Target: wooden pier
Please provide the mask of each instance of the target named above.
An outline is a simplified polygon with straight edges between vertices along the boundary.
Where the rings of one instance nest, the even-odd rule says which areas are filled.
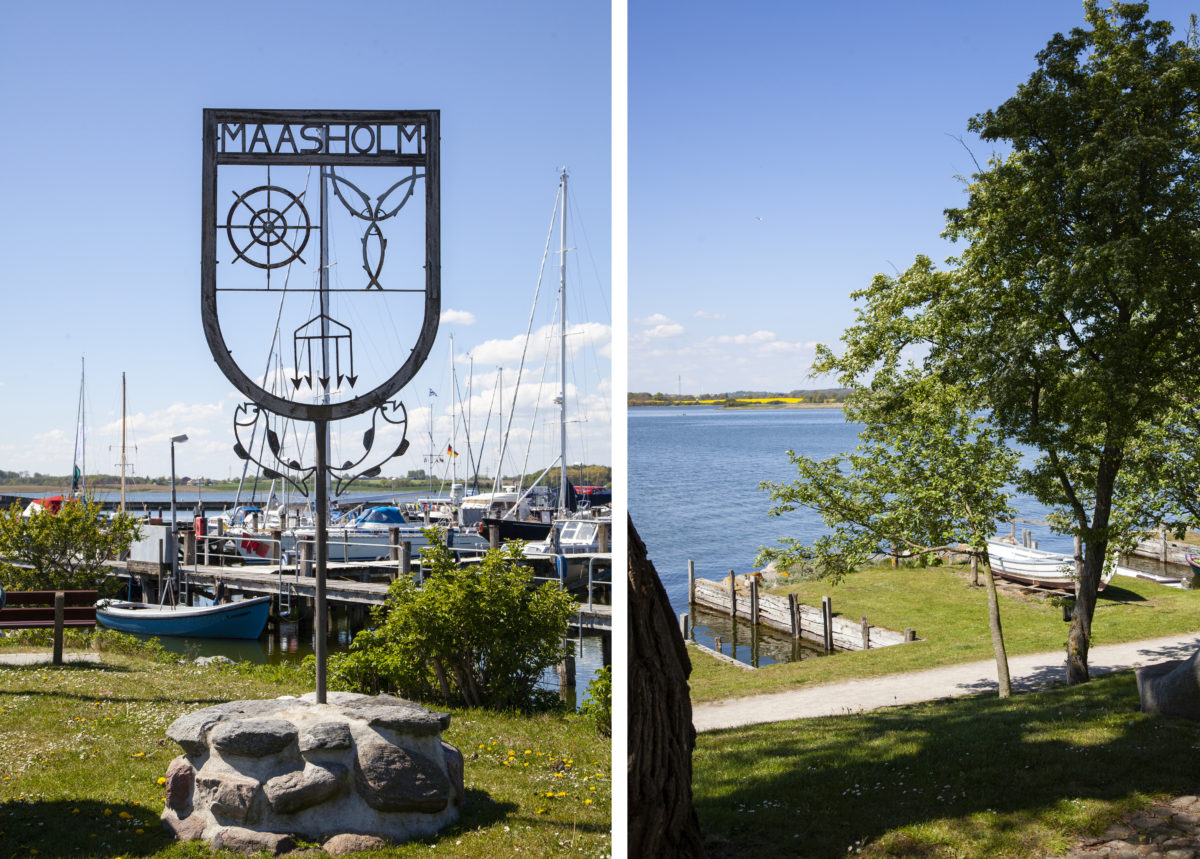
[[[307,561],[293,564],[235,565],[189,564],[180,566],[180,576],[190,588],[200,588],[212,594],[220,583],[226,593],[239,593],[249,596],[279,596],[285,593],[289,599],[312,600],[316,595],[316,578],[305,574]],[[331,562],[327,563],[326,602],[353,607],[370,607],[384,604],[391,580],[399,574],[397,561],[359,562]],[[119,577],[138,579],[145,589],[160,590],[171,575],[170,564],[149,564],[130,561],[110,561],[106,563]],[[583,600],[571,625],[581,631],[612,632],[612,605]]]
[[[793,593],[783,597],[760,593],[756,575],[736,576],[731,569],[728,579],[720,583],[695,577],[693,563],[689,561],[689,604],[703,607],[754,624],[759,624],[790,634],[794,640],[805,639],[819,643],[826,652],[866,650],[917,641],[915,630],[907,629],[902,633],[869,624],[865,615],[857,622],[833,614],[831,598],[824,597],[820,608],[799,603]]]

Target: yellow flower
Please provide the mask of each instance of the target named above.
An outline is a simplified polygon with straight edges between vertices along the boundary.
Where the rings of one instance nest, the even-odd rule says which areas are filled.
[[[545,808],[539,808],[536,810],[536,814],[543,814],[547,811],[546,810]]]
[[[592,804],[593,800],[589,798],[584,801],[584,805],[588,805]]]
[[[595,791],[598,789],[594,786],[590,786],[589,789],[591,791]]]
[[[157,780],[157,784],[161,786],[166,784],[165,783],[166,781],[165,777],[159,777]]]
[[[524,754],[528,755],[532,754],[532,751],[530,749],[526,749],[525,751],[524,749]]]
[[[144,829],[140,828],[139,828],[135,830],[135,834],[141,835],[144,834]]]
[[[112,811],[111,809],[107,808],[103,811],[106,816],[111,816],[113,812]]]

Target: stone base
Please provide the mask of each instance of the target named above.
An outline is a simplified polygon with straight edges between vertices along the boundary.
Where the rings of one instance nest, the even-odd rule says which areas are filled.
[[[180,840],[205,840],[215,849],[276,855],[293,850],[295,839],[323,842],[330,853],[344,853],[429,836],[457,820],[465,797],[462,754],[439,736],[449,724],[449,716],[394,697],[330,693],[326,704],[317,704],[313,695],[269,701],[233,701],[185,715],[168,727],[167,735],[185,750],[167,769],[164,826]]]

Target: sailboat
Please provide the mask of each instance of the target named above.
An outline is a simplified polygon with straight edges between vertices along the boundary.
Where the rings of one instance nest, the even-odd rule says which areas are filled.
[[[86,494],[85,479],[86,468],[85,455],[85,359],[81,356],[81,377],[77,411],[76,435],[69,495],[50,496],[33,500],[23,511],[23,516],[28,517],[36,513],[44,511],[54,514],[58,513],[64,503],[70,500],[80,500]]]
[[[598,529],[594,526],[565,525],[579,508],[576,493],[567,476],[566,428],[567,424],[567,264],[567,204],[568,174],[565,168],[561,171],[557,204],[561,203],[559,229],[559,390],[555,400],[559,413],[558,491],[555,508],[538,510],[531,505],[530,501],[539,483],[553,467],[548,468],[523,492],[509,494],[493,493],[500,509],[486,514],[479,521],[479,530],[486,535],[492,527],[497,529],[501,540],[519,539],[532,542],[526,554],[555,552],[563,543],[561,529],[567,528],[579,551],[596,551],[599,547],[598,539],[584,538],[585,534],[597,535]],[[498,463],[497,478],[501,469]]]

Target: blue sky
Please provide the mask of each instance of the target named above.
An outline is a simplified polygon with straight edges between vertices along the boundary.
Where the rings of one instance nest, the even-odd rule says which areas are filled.
[[[0,40],[0,108],[5,116],[0,155],[7,168],[0,250],[4,257],[5,361],[0,370],[0,468],[66,474],[71,466],[81,354],[87,360],[88,471],[114,473],[119,460],[121,372],[127,374],[133,472],[153,476],[168,473],[168,437],[186,432],[191,440],[177,450],[179,474],[225,476],[241,467],[231,452],[234,407],[242,400],[212,361],[199,321],[201,113],[204,108],[440,109],[442,133],[442,326],[425,370],[399,395],[409,409],[412,452],[385,468],[385,476],[425,467],[431,406],[436,447],[445,448],[449,435],[451,332],[462,391],[474,357],[473,443],[478,447],[500,367],[504,367],[505,421],[562,165],[570,169],[569,273],[572,364],[568,461],[610,462],[611,419],[611,85],[610,11],[607,4],[515,3],[288,2],[219,3],[59,2],[7,4]],[[519,401],[512,444],[522,452],[533,429],[532,465],[546,465],[557,454],[557,430],[548,424],[546,400],[533,427],[534,386],[527,385]],[[545,283],[533,330],[552,322],[557,271]],[[540,378],[544,338],[536,340],[525,380]],[[484,465],[490,474],[498,445],[493,418]],[[261,324],[264,355],[273,320]],[[558,385],[551,367],[545,387]]]
[[[960,137],[983,164],[992,149],[966,133],[968,118],[1003,103],[1036,67],[1035,56],[1054,33],[1084,24],[1080,0],[1012,0],[1002,3],[924,1],[909,3],[719,3],[702,0],[691,4],[629,3],[629,388],[635,391],[700,393],[745,389],[786,390],[815,387],[830,380],[808,378],[815,342],[834,344],[854,318],[850,292],[868,285],[875,273],[904,270],[920,252],[940,262],[954,251],[942,238],[943,210],[965,201],[959,179],[975,169]],[[1195,3],[1153,0],[1149,16],[1172,21],[1181,39]]]

